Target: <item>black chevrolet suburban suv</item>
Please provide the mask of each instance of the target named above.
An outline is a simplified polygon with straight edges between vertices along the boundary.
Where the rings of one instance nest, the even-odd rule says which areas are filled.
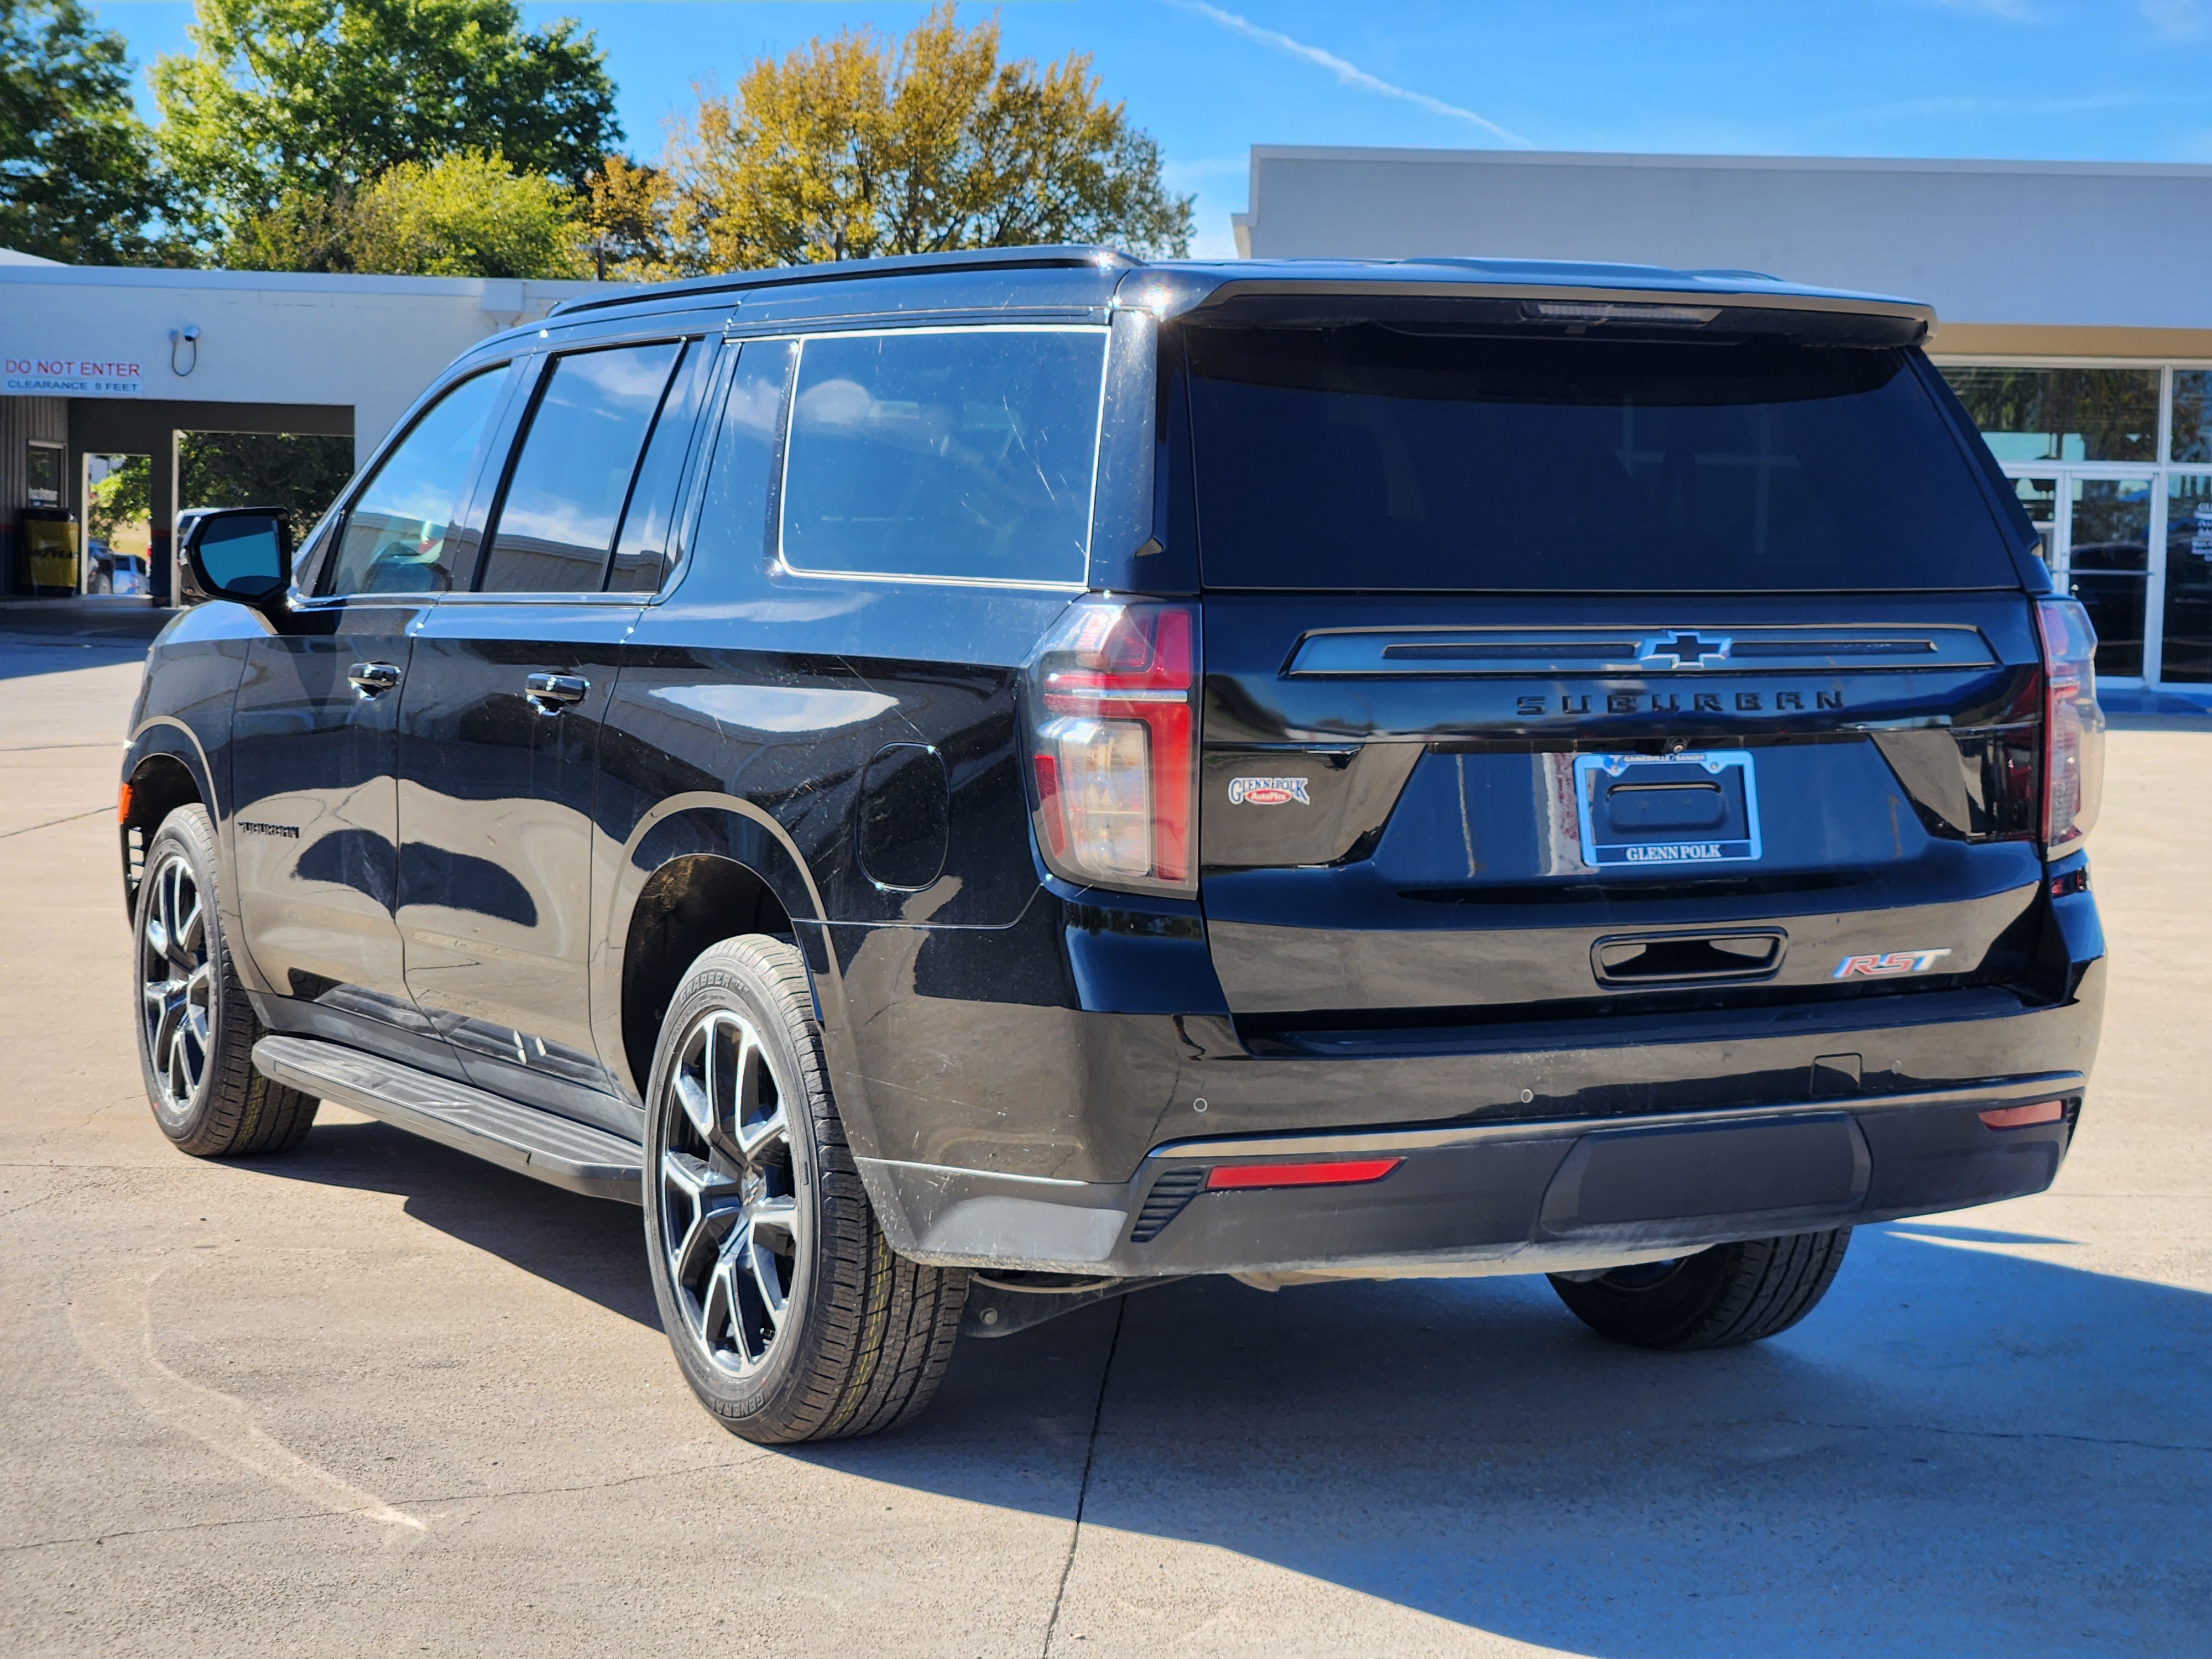
[[[271,510],[190,514],[182,539],[199,594],[153,647],[129,735],[119,809],[144,1082],[163,1131],[199,1156],[287,1150],[330,1100],[572,1190],[640,1203],[660,1314],[691,1388],[735,1433],[778,1443],[882,1431],[923,1407],[959,1334],[1000,1336],[1099,1298],[1200,1273],[1255,1283],[1540,1273],[1597,1332],[1653,1348],[1708,1348],[1780,1332],[1822,1297],[1855,1225],[2041,1191],[2068,1151],[2098,1041],[2105,952],[2084,856],[2104,747],[2084,612],[2053,590],[2029,521],[1923,349],[1924,307],[1740,273],[1506,260],[1147,264],[1097,248],[1043,248],[747,273],[589,298],[472,349],[422,398],[297,552]]]

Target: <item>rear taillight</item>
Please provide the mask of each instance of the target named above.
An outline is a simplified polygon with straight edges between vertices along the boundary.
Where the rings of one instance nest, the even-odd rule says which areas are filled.
[[[1029,669],[1027,687],[1037,840],[1049,866],[1059,874],[1080,883],[1158,891],[1194,892],[1195,611],[1185,606],[1086,599],[1071,609],[1043,641]]]
[[[2044,658],[2045,688],[2042,779],[2042,832],[2046,855],[2059,853],[2081,842],[2096,819],[2101,796],[2106,721],[2096,698],[2094,661],[2097,639],[2084,607],[2072,599],[2046,599],[2037,602],[2037,617]]]

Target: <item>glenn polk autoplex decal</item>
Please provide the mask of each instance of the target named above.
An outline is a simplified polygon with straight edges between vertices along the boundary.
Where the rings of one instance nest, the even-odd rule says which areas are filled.
[[[1292,803],[1310,805],[1306,776],[1279,777],[1239,777],[1230,780],[1227,796],[1231,805],[1278,805]]]

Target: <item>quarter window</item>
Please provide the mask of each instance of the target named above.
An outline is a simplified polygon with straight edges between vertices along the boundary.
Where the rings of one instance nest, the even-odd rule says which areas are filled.
[[[681,348],[680,341],[568,354],[549,365],[502,501],[480,586],[489,592],[598,592],[604,585],[616,532],[647,435]]]
[[[506,365],[465,379],[441,396],[377,468],[349,510],[337,554],[319,591],[337,595],[442,592],[454,586],[455,569],[448,532],[474,476],[483,441],[506,384]]]
[[[1097,329],[979,329],[813,337],[802,343],[781,498],[781,556],[794,571],[1077,585],[1085,581],[1106,335]]]
[[[793,341],[757,340],[744,344],[731,380],[707,475],[689,560],[733,574],[760,572],[768,547],[769,516],[776,444],[781,429]]]

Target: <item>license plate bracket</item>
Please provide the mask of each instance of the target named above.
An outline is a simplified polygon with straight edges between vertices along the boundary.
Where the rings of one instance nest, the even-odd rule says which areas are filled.
[[[1583,860],[1593,868],[1671,868],[1759,860],[1762,851],[1753,756],[1745,750],[1665,755],[1589,754],[1577,756],[1572,768]]]

